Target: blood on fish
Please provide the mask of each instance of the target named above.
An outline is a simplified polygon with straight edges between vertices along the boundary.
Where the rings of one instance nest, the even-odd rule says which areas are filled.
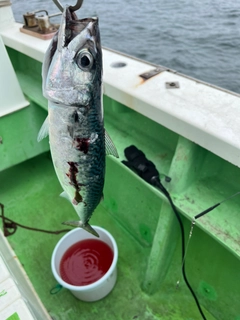
[[[75,189],[75,195],[72,201],[73,204],[76,205],[81,202],[83,201],[83,199],[80,193],[79,194],[81,184],[77,182],[77,180],[76,176],[78,172],[77,163],[73,162],[67,162],[69,165],[70,166],[69,171],[70,172],[66,173],[67,177],[69,177],[70,181],[70,183]]]
[[[75,192],[75,196],[72,201],[72,202],[74,205],[78,205],[79,203],[83,201],[83,199],[80,193],[76,190]]]
[[[74,140],[76,149],[80,151],[84,152],[84,154],[87,154],[88,153],[90,140],[89,138],[75,138]]]
[[[76,175],[78,172],[77,163],[73,162],[66,162],[69,164],[70,168],[69,167],[69,172],[65,174],[70,178],[70,180],[72,185],[76,187],[78,187],[78,184],[76,179]]]

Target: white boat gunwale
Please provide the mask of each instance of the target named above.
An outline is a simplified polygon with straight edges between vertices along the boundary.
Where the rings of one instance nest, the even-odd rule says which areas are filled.
[[[103,53],[104,72],[103,76],[104,84],[104,94],[166,127],[171,130],[208,150],[235,165],[240,167],[240,127],[238,121],[240,118],[240,95],[224,90],[218,88],[168,70],[164,71],[145,81],[139,76],[143,73],[153,70],[156,66],[104,48]],[[22,25],[18,23],[13,23],[11,27],[3,28],[0,33],[5,45],[41,62],[43,61],[44,54],[51,40],[43,40],[21,33],[19,29]],[[166,82],[179,82],[181,88],[173,89],[166,89]],[[115,68],[111,65],[117,62],[124,62],[127,66],[120,68]]]

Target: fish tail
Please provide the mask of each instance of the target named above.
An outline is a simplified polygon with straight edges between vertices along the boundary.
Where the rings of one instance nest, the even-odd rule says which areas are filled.
[[[71,226],[80,227],[90,233],[97,237],[99,237],[99,235],[91,226],[87,221],[87,223],[83,223],[80,221],[65,221],[67,222],[63,222],[62,224]]]

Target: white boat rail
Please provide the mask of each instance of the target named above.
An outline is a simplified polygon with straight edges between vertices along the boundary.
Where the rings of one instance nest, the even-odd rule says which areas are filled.
[[[240,166],[240,128],[239,124],[240,114],[240,95],[232,93],[179,74],[165,70],[146,80],[139,75],[154,70],[156,67],[148,63],[115,52],[107,49],[103,49],[104,75],[104,94],[166,127],[201,146],[217,155],[235,165]],[[21,24],[13,23],[7,28],[1,28],[0,33],[5,45],[14,49],[41,62],[43,61],[44,54],[50,42],[49,40],[41,40],[22,33],[19,31]],[[11,7],[0,8],[0,15],[2,10]]]

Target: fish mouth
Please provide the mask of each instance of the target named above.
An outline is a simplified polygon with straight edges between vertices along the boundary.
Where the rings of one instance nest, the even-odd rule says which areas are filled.
[[[69,9],[69,6],[66,6],[63,12],[62,19],[58,34],[58,50],[60,50],[65,47],[78,35],[87,27],[92,23],[92,27],[89,28],[91,32],[91,36],[94,37],[98,37],[98,28],[94,26],[98,25],[98,19],[97,17],[93,17],[80,19],[77,18],[76,14]]]
[[[43,67],[42,74],[44,81],[44,83],[47,78],[48,70],[52,62],[54,56],[57,51],[61,52],[63,49],[65,47],[86,28],[90,31],[92,38],[94,41],[97,50],[101,53],[101,44],[99,31],[98,26],[98,18],[96,17],[86,18],[82,19],[78,19],[75,13],[70,11],[69,6],[66,6],[63,11],[61,23],[58,31],[53,38],[49,48],[45,54]]]
[[[63,103],[64,101],[66,105],[75,105],[79,103],[82,105],[88,105],[91,98],[91,92],[97,81],[101,81],[101,72],[97,72],[102,69],[102,54],[99,27],[98,26],[98,18],[94,17],[81,19],[77,18],[76,14],[70,11],[69,6],[66,6],[62,15],[62,19],[60,27],[58,31],[55,35],[44,57],[42,72],[43,84],[43,94],[50,101]],[[80,64],[82,53],[84,58],[90,56],[92,60],[91,69]]]

